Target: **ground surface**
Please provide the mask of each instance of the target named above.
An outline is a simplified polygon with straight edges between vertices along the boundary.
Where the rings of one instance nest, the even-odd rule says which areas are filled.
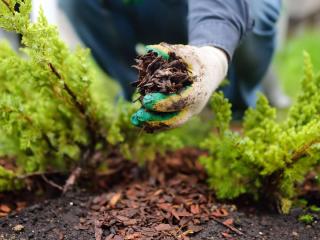
[[[205,176],[200,167],[192,159],[199,153],[187,151],[174,154],[165,159],[161,159],[143,169],[131,164],[117,164],[117,170],[105,177],[95,180],[99,184],[100,192],[94,191],[87,187],[79,187],[63,196],[58,198],[53,198],[36,203],[34,199],[22,199],[27,195],[22,196],[16,195],[12,198],[4,195],[0,195],[0,213],[16,208],[19,212],[12,212],[7,216],[0,218],[0,240],[44,239],[49,240],[86,240],[95,239],[99,240],[124,239],[236,239],[244,240],[259,239],[285,240],[298,239],[306,240],[320,239],[320,233],[319,214],[314,214],[315,220],[312,224],[308,225],[302,223],[297,220],[303,210],[294,209],[290,215],[283,216],[249,205],[238,207],[234,205],[223,205],[215,201],[212,193],[203,181]],[[32,206],[23,209],[24,205],[32,202]],[[115,182],[115,177],[120,180]]]
[[[79,219],[87,216],[88,203],[91,197],[86,194],[87,193],[81,193],[73,194],[54,200],[46,201],[40,204],[37,204],[25,210],[18,214],[12,214],[7,217],[0,220],[0,240],[19,239],[41,239],[54,240],[58,239],[65,240],[88,240],[95,239],[95,230],[90,228],[81,230]],[[280,216],[275,214],[271,214],[252,212],[253,213],[236,212],[231,214],[235,222],[236,227],[243,232],[243,236],[236,235],[220,224],[214,221],[209,222],[199,234],[191,238],[196,239],[276,239],[287,240],[296,239],[310,240],[313,239],[320,239],[320,227],[319,223],[315,223],[311,226],[300,223],[296,220],[300,212],[297,210],[289,216]],[[18,225],[23,225],[24,229],[20,232],[16,232],[12,229]],[[119,237],[114,239],[123,239]],[[142,237],[135,239],[144,239]],[[228,235],[233,236],[228,238]]]

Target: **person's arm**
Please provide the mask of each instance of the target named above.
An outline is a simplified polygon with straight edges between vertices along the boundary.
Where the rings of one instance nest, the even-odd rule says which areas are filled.
[[[253,20],[250,13],[247,0],[188,0],[189,12],[188,20],[189,34],[189,44],[195,46],[213,46],[222,49],[227,53],[229,60],[231,59],[235,50],[244,36],[253,26]]]
[[[231,60],[234,52],[241,40],[248,30],[252,28],[253,24],[250,17],[249,8],[246,0],[189,0],[189,45],[171,45],[162,43],[150,47],[157,53],[165,53],[173,52],[178,56],[190,67],[190,71],[194,82],[190,87],[185,89],[180,94],[174,94],[150,93],[143,97],[142,104],[142,108],[132,116],[132,122],[135,126],[142,127],[147,126],[152,129],[162,130],[177,127],[183,124],[187,121],[194,115],[199,113],[204,107],[213,93],[224,79],[227,73],[228,68],[228,64]]]

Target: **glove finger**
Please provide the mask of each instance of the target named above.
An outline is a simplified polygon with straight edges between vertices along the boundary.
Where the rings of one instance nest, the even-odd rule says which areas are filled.
[[[175,112],[180,111],[191,105],[195,100],[192,93],[192,87],[188,87],[178,94],[174,94],[152,93],[148,94],[143,98],[142,103],[143,105],[147,110],[159,112]]]
[[[187,121],[188,117],[188,115],[186,111],[177,112],[171,113],[166,113],[150,112],[142,108],[136,112],[131,118],[131,123],[137,127],[144,127],[148,130],[154,131],[157,130],[161,130],[173,128],[178,126],[182,124]]]
[[[168,55],[169,49],[161,45],[148,45],[145,47],[148,53],[150,51],[157,53],[157,55],[162,57],[163,59],[168,60],[169,60],[169,53]]]

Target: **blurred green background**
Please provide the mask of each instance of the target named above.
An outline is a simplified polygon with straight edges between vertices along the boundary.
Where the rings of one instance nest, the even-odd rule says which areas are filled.
[[[310,54],[314,65],[315,72],[318,73],[320,72],[320,31],[312,30],[308,30],[299,36],[292,37],[287,40],[282,50],[278,52],[275,58],[275,65],[278,72],[281,83],[286,93],[295,99],[300,89],[300,82],[302,78],[303,74],[303,52],[306,51]]]

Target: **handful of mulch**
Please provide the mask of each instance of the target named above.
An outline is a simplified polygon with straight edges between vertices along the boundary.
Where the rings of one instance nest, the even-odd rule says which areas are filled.
[[[157,53],[151,51],[146,54],[138,57],[136,61],[137,64],[132,67],[136,68],[139,72],[139,79],[131,84],[135,87],[137,87],[138,91],[142,97],[150,93],[158,92],[166,94],[179,93],[184,87],[189,86],[193,83],[193,79],[190,75],[187,64],[182,61],[182,59],[172,52],[169,53],[169,59],[167,60],[157,54]]]

